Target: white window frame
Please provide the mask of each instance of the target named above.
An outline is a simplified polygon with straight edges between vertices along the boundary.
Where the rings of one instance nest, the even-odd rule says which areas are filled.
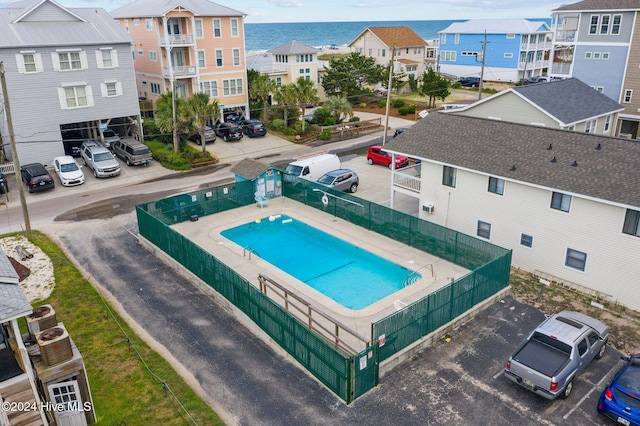
[[[20,74],[30,74],[39,73],[44,71],[41,54],[34,51],[22,51],[16,55],[15,53],[17,67]],[[25,55],[29,55],[33,56],[34,64],[34,71],[27,71],[27,64],[25,60]]]
[[[611,30],[610,34],[613,35],[619,35],[622,22],[622,14],[613,14],[612,17],[610,25],[611,26]],[[616,19],[618,19],[618,20],[616,24]]]
[[[492,176],[490,176],[488,182],[488,192],[501,196],[505,195],[504,194],[505,186],[505,180],[503,179]],[[491,184],[494,183],[494,185]]]
[[[509,59],[513,58],[513,53],[511,52],[505,52],[504,54],[504,58]]]
[[[600,23],[598,31],[598,35],[608,35],[610,30],[611,20],[611,15],[607,14],[605,14],[600,16]],[[606,24],[605,22],[606,19]]]
[[[631,103],[632,99],[633,90],[631,89],[626,89],[624,93],[623,102],[624,103]]]
[[[600,25],[600,15],[590,15],[588,35],[597,35]]]
[[[161,94],[161,85],[158,83],[154,82],[150,82],[150,89],[152,94]],[[155,90],[156,89],[158,90]]]
[[[602,59],[601,58],[601,52],[594,52],[593,57],[593,59],[598,60]]]
[[[572,200],[572,196],[564,193],[552,191],[551,209],[560,211],[568,213],[570,212]],[[554,198],[559,197],[559,202],[554,207]]]
[[[533,242],[534,238],[532,235],[528,234],[522,233],[520,239],[520,245],[521,245],[528,248],[532,248],[533,246]]]
[[[149,18],[145,19],[145,26],[146,30],[151,31],[154,29],[153,19]]]
[[[233,65],[235,66],[239,66],[241,65],[240,54],[240,49],[236,48],[235,47],[232,51],[233,57]]]
[[[235,78],[233,79],[223,79],[223,96],[233,96],[242,95],[244,92],[243,78]]]
[[[507,33],[506,35],[506,39],[515,39],[515,34],[513,33]]]
[[[222,36],[221,23],[221,19],[217,18],[212,18],[212,20],[213,30],[212,28],[214,38],[221,38]]]
[[[492,227],[491,223],[486,222],[479,220],[477,222],[477,226],[476,235],[479,237],[484,238],[488,240],[490,240],[491,234],[491,227]]]
[[[155,62],[157,62],[158,58],[157,57],[157,51],[153,50],[150,50],[149,53],[149,57],[150,61]]]
[[[612,117],[610,113],[609,115],[606,116],[603,131],[604,133],[608,133],[610,131],[611,125],[611,121]]]
[[[457,32],[454,36],[454,45],[458,45],[460,42],[460,34],[458,33]]]
[[[441,34],[441,44],[446,44],[446,38],[447,34],[446,33],[442,33],[444,34]]]
[[[239,37],[239,32],[238,19],[236,18],[232,18],[230,19],[231,33],[231,37],[235,38]]]
[[[585,52],[585,59],[590,60],[588,59],[592,59],[593,55],[593,53],[591,52]]]
[[[133,21],[133,25],[135,26],[139,26],[140,24],[140,19],[138,18],[134,18]]]
[[[197,50],[197,60],[198,68],[206,68],[206,57],[205,50]]]
[[[216,67],[224,67],[224,63],[223,50],[221,49],[216,49],[215,51]]]
[[[199,84],[199,92],[208,94],[210,98],[217,98],[218,96],[218,84],[217,80],[209,80],[205,81],[200,81]]]
[[[118,81],[106,81],[100,84],[101,88],[101,93],[102,97],[115,97],[122,96],[123,92],[122,87],[122,83]]]
[[[93,94],[91,86],[83,82],[77,83],[66,84],[61,87],[58,87],[59,98],[61,109],[74,109],[85,108],[94,106]],[[73,94],[73,98],[76,105],[70,106],[68,101],[71,99],[71,94]],[[80,88],[83,88],[84,94],[80,93]]]
[[[195,37],[198,39],[204,38],[203,21],[202,19],[198,18],[194,20],[195,33]]]
[[[126,18],[124,21],[124,27],[126,32],[129,33],[130,31],[129,26],[129,22]]]
[[[456,60],[456,56],[457,52],[455,51],[446,51],[444,50],[440,52],[440,60],[443,61],[455,62]]]
[[[565,258],[565,266],[576,270],[584,272],[586,270],[586,266],[588,255],[588,253],[567,247]]]
[[[597,128],[597,118],[595,119],[586,121],[585,124],[585,128],[584,132],[587,133],[595,133]]]
[[[51,53],[52,57],[53,66],[55,71],[64,72],[70,72],[88,69],[88,63],[87,59],[86,52],[78,49],[72,50],[57,50]],[[62,69],[61,58],[65,54],[69,63],[69,69]],[[73,64],[79,62],[80,65],[79,68],[73,68]],[[71,57],[77,53],[78,59]]]
[[[109,48],[102,48],[96,51],[96,61],[98,69],[110,69],[119,67],[119,63],[118,59],[117,50]],[[108,63],[110,60],[110,64]]]
[[[603,52],[602,55],[602,60],[609,60],[610,56],[610,53],[608,52]]]
[[[457,168],[450,166],[443,165],[442,178],[442,185],[453,188],[456,188],[457,182]]]

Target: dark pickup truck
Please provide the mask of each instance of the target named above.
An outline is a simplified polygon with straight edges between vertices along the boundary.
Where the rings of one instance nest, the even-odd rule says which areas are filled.
[[[505,365],[504,374],[508,379],[537,394],[551,400],[560,396],[564,398],[568,397],[573,387],[573,379],[595,358],[600,358],[604,355],[609,334],[606,326],[596,319],[577,312],[563,311],[548,318],[530,334],[528,338],[514,351]]]

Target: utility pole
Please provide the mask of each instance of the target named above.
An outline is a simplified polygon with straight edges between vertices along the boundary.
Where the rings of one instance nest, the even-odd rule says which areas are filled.
[[[479,87],[478,100],[482,99],[483,82],[484,74],[485,62],[486,52],[487,38],[486,30],[485,29],[484,33],[482,56],[480,79],[479,83]]]
[[[5,75],[4,63],[0,60],[0,79],[4,104],[5,113],[7,118],[7,124],[9,136],[9,139],[14,167],[15,175],[21,203],[25,225],[26,237],[31,238],[31,228],[24,190],[24,186],[21,181],[20,174],[20,165],[15,140],[15,136],[13,126]],[[4,190],[8,191],[8,187]]]
[[[392,80],[394,68],[395,52],[395,48],[396,44],[394,43],[392,49],[390,64],[389,69],[389,76],[387,90],[387,96],[385,114],[385,122],[382,145],[385,145],[387,138],[388,126],[389,122],[390,102],[391,96]]]

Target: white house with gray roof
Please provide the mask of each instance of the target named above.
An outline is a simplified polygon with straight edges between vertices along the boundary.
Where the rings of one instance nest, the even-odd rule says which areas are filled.
[[[513,250],[512,265],[552,281],[561,282],[610,301],[614,301],[640,311],[640,294],[637,290],[640,265],[638,258],[640,249],[640,145],[620,138],[437,112],[431,114],[385,145],[385,149],[395,155],[405,155],[422,160],[417,165],[392,171],[392,202],[398,194],[414,197],[419,205],[421,218],[479,237]]]
[[[36,162],[50,165],[54,157],[71,152],[73,142],[63,143],[63,139],[75,139],[76,145],[84,139],[101,139],[103,129],[111,128],[122,136],[139,133],[140,117],[131,53],[131,39],[102,8],[67,8],[52,0],[31,0],[13,3],[0,10],[0,60],[4,65],[8,97],[19,159],[21,164]],[[11,157],[6,111],[2,111],[0,130],[5,156]]]
[[[576,78],[567,79],[513,87],[471,104],[460,108],[448,110],[448,113],[473,117],[492,119],[581,132],[600,134],[608,136],[615,136],[618,114],[623,111],[624,107]]]

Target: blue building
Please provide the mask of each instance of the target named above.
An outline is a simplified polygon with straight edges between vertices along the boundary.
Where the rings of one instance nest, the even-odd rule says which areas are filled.
[[[454,23],[440,32],[439,57],[438,67],[441,73],[458,77],[479,76],[483,72],[483,80],[516,82],[525,77],[546,75],[549,53],[551,46],[552,33],[549,25],[543,21],[534,21],[523,19],[490,19],[488,20],[472,20]],[[484,72],[482,70],[484,61]]]

